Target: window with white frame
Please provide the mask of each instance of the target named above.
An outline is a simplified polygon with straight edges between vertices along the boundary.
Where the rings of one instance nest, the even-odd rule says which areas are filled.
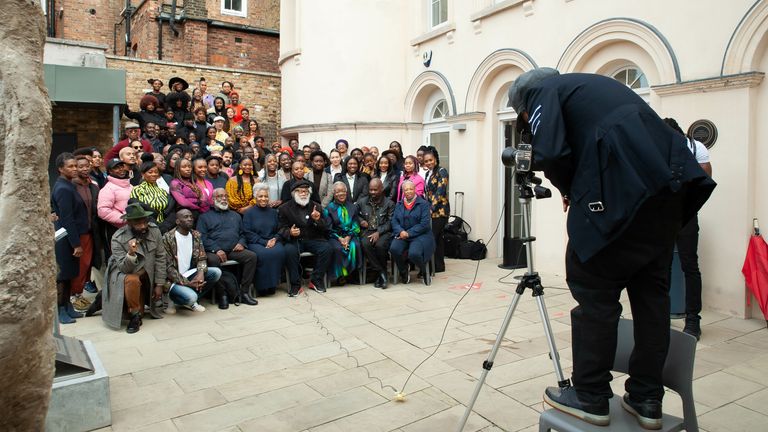
[[[445,99],[441,99],[434,105],[431,111],[430,121],[440,121],[445,119],[445,117],[449,115],[449,111],[447,103]]]
[[[245,17],[247,16],[247,0],[221,0],[221,14],[240,16]]]
[[[429,12],[430,20],[430,27],[436,27],[446,22],[447,22],[448,14],[447,12],[448,8],[448,0],[428,0],[429,2],[430,14]]]

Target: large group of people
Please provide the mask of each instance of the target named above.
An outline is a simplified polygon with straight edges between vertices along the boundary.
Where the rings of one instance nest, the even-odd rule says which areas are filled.
[[[449,215],[447,170],[441,166],[437,148],[422,146],[415,155],[404,155],[401,144],[394,140],[380,155],[378,147],[352,147],[346,139],[339,139],[327,154],[316,141],[303,146],[295,139],[266,146],[257,121],[251,118],[232,82],[223,82],[217,94],[211,94],[203,77],[189,95],[187,81],[175,76],[169,82],[170,92],[162,93],[163,81],[149,78],[152,89],[141,98],[138,112],[125,108],[124,136],[103,157],[97,147],[81,148],[55,158],[59,176],[52,190],[52,219],[57,229],[64,228],[67,235],[56,242],[59,323],[67,324],[100,311],[106,324],[118,328],[127,319],[129,334],[139,330],[146,310],[154,319],[182,308],[202,313],[201,297],[211,293],[222,310],[231,303],[257,305],[256,297],[274,294],[284,279],[289,297],[300,294],[302,276],[308,275],[308,286],[322,294],[329,284],[343,286],[349,281],[368,283],[360,278],[364,272],[376,288],[388,288],[390,255],[404,284],[410,282],[412,269],[426,280],[427,271],[445,271],[441,234]],[[105,272],[101,292],[91,280],[92,270]],[[98,294],[91,302],[83,294],[84,289]],[[434,270],[426,267],[434,257]]]

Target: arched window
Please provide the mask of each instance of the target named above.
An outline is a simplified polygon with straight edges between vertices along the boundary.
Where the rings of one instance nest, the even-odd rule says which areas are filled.
[[[612,77],[635,91],[640,91],[649,87],[647,79],[644,73],[638,68],[634,66],[626,66],[613,73]]]
[[[432,107],[430,119],[433,121],[437,121],[442,120],[449,115],[449,111],[447,103],[445,99],[441,99]]]
[[[650,95],[650,87],[646,75],[641,69],[634,65],[628,65],[620,68],[610,75],[613,78],[622,83],[639,95],[646,103],[650,103],[649,97]]]

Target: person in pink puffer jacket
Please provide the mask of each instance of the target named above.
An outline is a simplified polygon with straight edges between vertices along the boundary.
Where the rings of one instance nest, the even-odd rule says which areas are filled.
[[[125,211],[132,189],[127,173],[128,168],[126,164],[119,159],[115,158],[107,161],[107,166],[108,176],[106,185],[100,190],[98,198],[98,216],[103,220],[109,223],[107,227],[107,239],[110,239],[112,234],[118,229],[126,224],[125,220],[121,218]]]

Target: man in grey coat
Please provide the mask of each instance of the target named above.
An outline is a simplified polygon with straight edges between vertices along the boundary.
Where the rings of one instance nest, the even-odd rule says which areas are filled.
[[[161,299],[166,278],[166,255],[160,230],[155,224],[148,222],[152,212],[145,211],[138,202],[127,206],[126,212],[122,217],[128,223],[116,232],[111,240],[112,254],[107,270],[107,281],[103,294],[103,320],[108,326],[116,329],[120,328],[123,312],[126,308],[130,316],[127,332],[134,333],[140,330],[145,302],[145,296],[150,293],[153,302]]]

